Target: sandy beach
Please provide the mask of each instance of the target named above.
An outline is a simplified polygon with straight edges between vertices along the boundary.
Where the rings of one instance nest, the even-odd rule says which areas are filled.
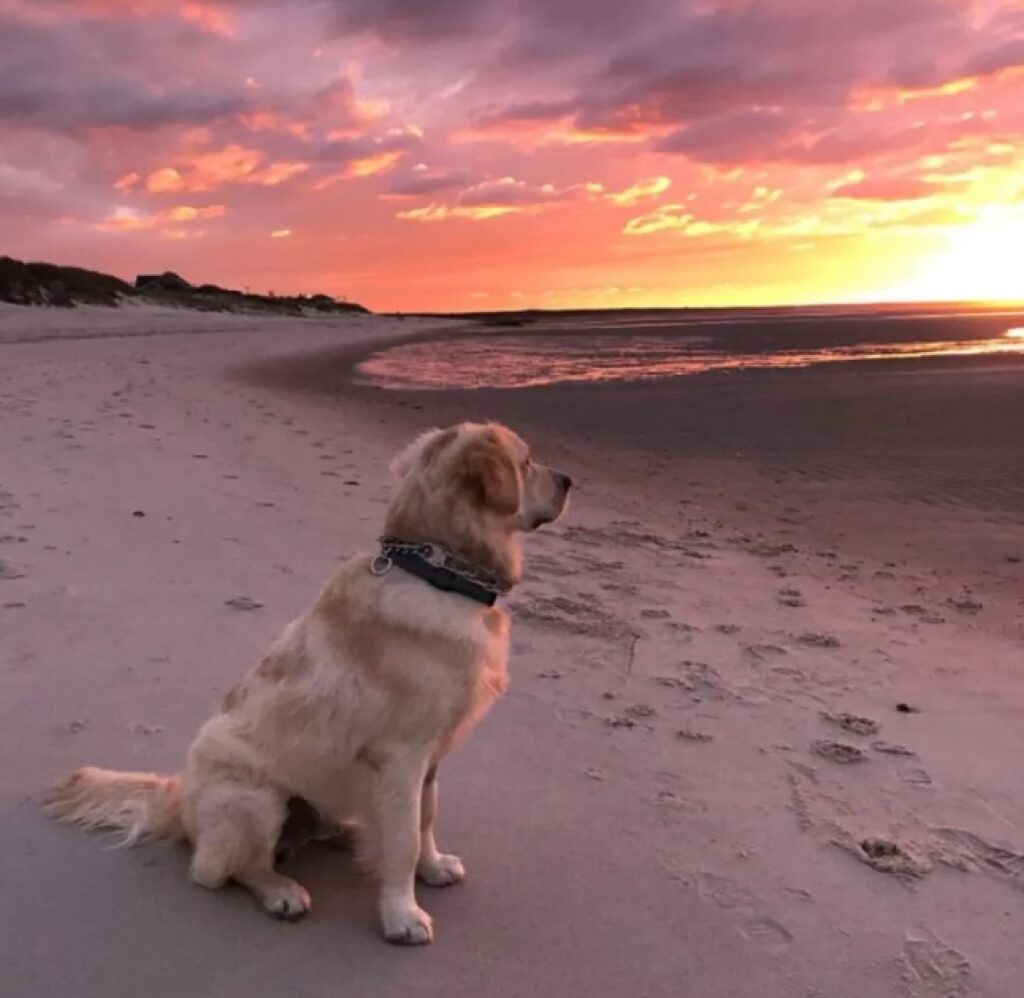
[[[356,316],[324,321],[7,307],[0,314],[0,750],[9,768],[0,796],[5,899],[0,918],[0,992],[36,998],[146,996],[683,996],[701,998],[1016,998],[1024,972],[1024,794],[1016,767],[1024,748],[1024,558],[1021,366],[979,365],[972,371],[786,372],[758,378],[687,379],[687,389],[643,388],[663,432],[629,420],[642,398],[636,386],[560,386],[517,392],[391,392],[351,383],[354,365],[373,348],[452,323]],[[314,897],[314,913],[300,926],[271,923],[241,890],[207,894],[188,883],[184,850],[156,846],[114,851],[106,839],[47,822],[38,805],[48,783],[79,763],[174,773],[195,730],[283,624],[308,605],[339,560],[375,545],[388,492],[387,459],[417,429],[468,417],[505,419],[583,484],[565,521],[526,540],[527,578],[509,600],[514,626],[511,692],[445,769],[440,839],[467,861],[466,885],[420,896],[436,919],[437,941],[425,951],[399,951],[378,941],[371,888],[343,853],[313,846],[292,862]]]

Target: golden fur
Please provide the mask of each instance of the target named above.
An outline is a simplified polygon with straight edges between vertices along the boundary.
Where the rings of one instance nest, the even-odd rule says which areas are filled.
[[[505,612],[432,587],[396,568],[381,576],[371,573],[368,555],[347,562],[327,584],[310,610],[285,628],[258,665],[225,698],[221,710],[202,726],[189,750],[183,774],[169,777],[82,768],[51,791],[49,813],[70,823],[123,830],[129,843],[152,836],[188,840],[193,848],[190,876],[203,887],[218,888],[230,880],[244,884],[275,917],[298,918],[311,907],[305,888],[274,870],[275,852],[292,801],[334,828],[358,820],[364,860],[380,881],[379,910],[384,936],[401,943],[426,943],[432,938],[432,919],[415,902],[414,877],[439,887],[465,877],[459,858],[438,851],[432,834],[437,804],[436,764],[467,735],[507,686],[508,620]],[[424,433],[393,461],[398,488],[387,514],[385,533],[409,542],[435,542],[513,584],[520,579],[521,558],[517,534],[555,519],[564,510],[571,481],[565,476],[532,462],[523,440],[497,424],[464,424]]]

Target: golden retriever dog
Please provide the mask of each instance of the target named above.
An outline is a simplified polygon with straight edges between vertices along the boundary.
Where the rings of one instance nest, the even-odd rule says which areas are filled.
[[[434,839],[438,764],[470,731],[507,687],[508,624],[506,613],[493,603],[521,579],[519,534],[554,520],[565,510],[572,481],[566,475],[532,461],[525,441],[502,425],[467,423],[422,434],[392,464],[398,487],[388,510],[380,553],[351,558],[327,584],[310,610],[287,626],[254,669],[227,694],[220,711],[202,726],[190,747],[183,773],[172,777],[82,767],[51,791],[47,807],[53,816],[82,826],[120,829],[130,844],[146,838],[184,839],[192,846],[191,879],[212,890],[233,881],[245,886],[272,916],[292,920],[308,912],[311,901],[303,886],[275,870],[276,850],[295,822],[335,828],[355,822],[362,860],[379,881],[379,915],[385,938],[400,944],[422,944],[432,941],[432,918],[416,903],[415,878],[435,887],[454,884],[466,876],[459,857],[440,852]]]

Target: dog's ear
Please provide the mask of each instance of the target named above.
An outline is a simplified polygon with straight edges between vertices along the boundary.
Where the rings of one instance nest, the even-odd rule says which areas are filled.
[[[503,515],[512,515],[518,511],[520,503],[520,484],[515,464],[495,432],[488,431],[467,445],[462,452],[462,479],[467,490],[478,505],[489,508]]]
[[[394,458],[389,467],[393,476],[400,480],[406,476],[417,465],[427,466],[442,449],[454,440],[458,433],[458,427],[451,427],[447,429],[434,429],[423,432]]]

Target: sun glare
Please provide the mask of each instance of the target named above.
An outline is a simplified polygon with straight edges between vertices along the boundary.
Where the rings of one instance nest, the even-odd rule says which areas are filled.
[[[907,298],[942,300],[1024,302],[1024,271],[1020,262],[1024,257],[1024,215],[1015,215],[986,218],[960,230],[952,230],[946,236],[947,245],[925,261],[915,278],[909,282]]]

